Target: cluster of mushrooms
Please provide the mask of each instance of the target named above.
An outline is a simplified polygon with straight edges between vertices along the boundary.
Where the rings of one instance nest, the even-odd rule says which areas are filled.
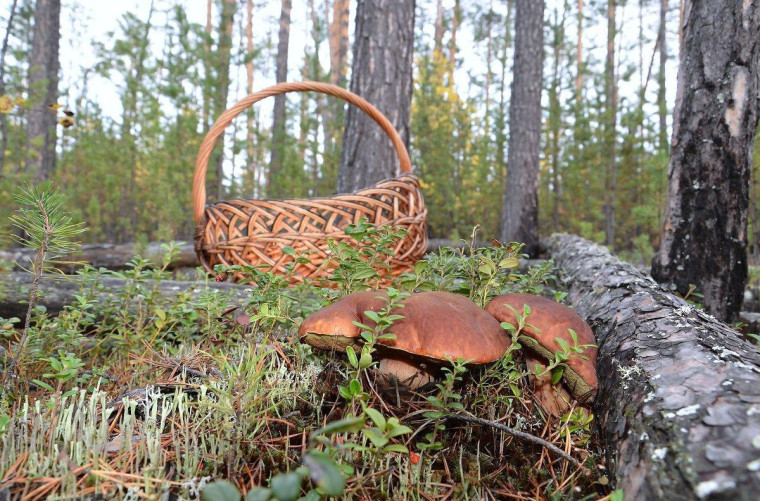
[[[576,333],[577,345],[593,345],[595,339],[590,327],[571,309],[554,301],[538,296],[522,294],[505,294],[492,299],[484,310],[464,296],[446,292],[421,292],[412,294],[403,301],[404,307],[390,313],[404,316],[390,327],[389,332],[395,334],[395,339],[383,339],[378,342],[375,358],[379,360],[378,370],[384,381],[415,390],[435,380],[441,367],[450,360],[465,359],[471,365],[486,364],[498,360],[511,345],[511,338],[501,326],[500,321],[516,325],[515,311],[522,312],[524,304],[530,307],[530,313],[522,332],[529,374],[536,374],[535,366],[545,367],[562,348],[558,338],[571,346],[575,344],[569,329]],[[365,315],[366,311],[379,311],[387,305],[387,295],[382,291],[366,291],[348,295],[307,317],[299,328],[300,340],[315,348],[345,352],[349,345],[359,352],[363,343],[360,330],[355,321],[373,327],[373,321]],[[597,355],[596,346],[583,349],[583,357],[573,356],[566,360],[561,384],[552,385],[550,373],[540,378],[531,377],[536,398],[547,412],[556,416],[566,413],[574,400],[583,405],[592,401],[598,388],[595,366]]]

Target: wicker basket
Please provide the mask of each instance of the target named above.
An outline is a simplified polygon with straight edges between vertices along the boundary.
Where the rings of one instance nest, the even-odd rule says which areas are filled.
[[[353,241],[344,232],[347,226],[364,218],[376,225],[391,225],[406,228],[409,234],[397,244],[389,261],[391,273],[396,275],[410,270],[426,251],[426,212],[418,180],[411,172],[411,161],[402,140],[387,118],[361,97],[337,86],[318,82],[282,83],[252,94],[241,100],[219,117],[202,142],[197,156],[193,186],[194,217],[196,226],[195,249],[204,268],[211,272],[215,265],[251,265],[278,273],[286,273],[295,256],[283,253],[283,248],[289,246],[309,259],[309,264],[297,264],[290,275],[293,282],[330,276],[335,265],[330,259],[327,239]],[[229,200],[206,205],[205,177],[209,158],[217,139],[232,120],[251,105],[265,98],[294,91],[314,91],[338,97],[358,107],[377,122],[389,136],[400,160],[402,174],[396,178],[386,180],[354,193],[321,198],[274,200]]]

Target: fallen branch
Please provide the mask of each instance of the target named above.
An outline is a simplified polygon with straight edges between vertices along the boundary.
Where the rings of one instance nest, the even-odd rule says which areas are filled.
[[[586,469],[582,464],[564,451],[547,441],[539,437],[520,431],[497,422],[492,421],[469,415],[454,413],[446,415],[447,419],[453,419],[488,426],[510,434],[514,436],[541,446],[551,451],[557,455],[571,463],[578,468],[585,471]]]

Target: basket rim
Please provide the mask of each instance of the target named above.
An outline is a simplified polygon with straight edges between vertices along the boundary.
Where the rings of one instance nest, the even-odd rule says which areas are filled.
[[[332,195],[301,198],[296,197],[288,198],[244,198],[240,197],[221,200],[205,204],[204,208],[213,207],[222,203],[243,202],[281,202],[285,203],[292,202],[314,201],[325,200],[333,200],[340,197],[360,194],[365,191],[376,189],[382,184],[407,178],[411,181],[421,190],[418,176],[412,173],[403,173],[398,176],[387,178],[377,182],[367,187],[356,191],[336,193]]]
[[[233,119],[256,102],[266,98],[292,92],[313,91],[338,97],[354,105],[363,111],[379,125],[384,130],[391,141],[399,159],[402,175],[411,173],[411,160],[407,149],[398,132],[386,116],[370,103],[356,94],[339,86],[323,82],[306,81],[302,82],[283,82],[266,88],[243,98],[219,116],[204,138],[199,148],[196,160],[192,191],[196,231],[206,225],[205,209],[208,205],[207,200],[205,183],[209,160],[217,140],[224,132]],[[283,200],[299,200],[298,198],[280,199]]]

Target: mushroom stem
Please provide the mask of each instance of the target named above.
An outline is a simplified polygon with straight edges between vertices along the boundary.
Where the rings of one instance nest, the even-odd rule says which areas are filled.
[[[435,375],[426,367],[415,363],[408,358],[389,356],[386,354],[385,358],[380,359],[378,370],[384,377],[390,381],[394,378],[402,385],[410,389],[415,390],[433,381]]]

